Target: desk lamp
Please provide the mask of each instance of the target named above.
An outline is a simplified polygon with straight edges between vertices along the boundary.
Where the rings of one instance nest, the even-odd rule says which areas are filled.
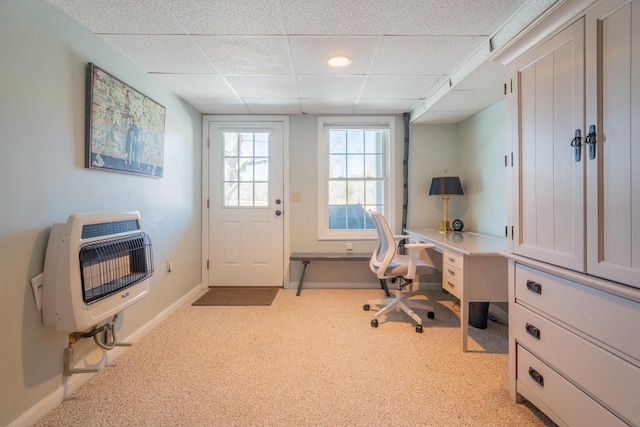
[[[459,177],[455,177],[433,177],[431,185],[429,195],[441,195],[444,203],[444,209],[443,218],[440,224],[439,230],[442,234],[452,230],[448,216],[448,201],[450,195],[464,195]]]

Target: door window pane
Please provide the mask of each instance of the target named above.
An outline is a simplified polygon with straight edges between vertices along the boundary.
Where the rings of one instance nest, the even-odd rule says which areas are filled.
[[[224,195],[223,202],[225,207],[268,207],[269,201],[269,172],[270,134],[265,132],[223,132],[224,150],[222,161],[224,173]]]

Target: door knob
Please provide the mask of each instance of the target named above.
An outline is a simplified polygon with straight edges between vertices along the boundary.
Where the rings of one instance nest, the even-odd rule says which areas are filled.
[[[283,213],[279,210],[276,210],[275,214],[277,215],[275,216],[279,216]]]

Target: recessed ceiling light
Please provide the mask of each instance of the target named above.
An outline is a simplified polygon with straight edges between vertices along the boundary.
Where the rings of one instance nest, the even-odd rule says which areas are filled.
[[[328,64],[332,67],[343,67],[347,66],[351,63],[351,59],[349,56],[345,55],[335,55],[328,58]]]

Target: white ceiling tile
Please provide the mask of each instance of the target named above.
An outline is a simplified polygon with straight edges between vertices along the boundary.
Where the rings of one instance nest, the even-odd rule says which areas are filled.
[[[483,40],[479,38],[469,37],[435,37],[419,36],[415,37],[405,36],[384,37],[370,71],[373,74],[412,75],[436,74],[448,74],[465,58],[480,46]]]
[[[505,21],[504,25],[491,39],[494,49],[498,49],[502,47],[515,36],[538,16],[554,3],[560,0],[538,0],[534,1],[530,1],[525,3],[509,20]]]
[[[366,74],[370,66],[379,38],[375,37],[316,37],[305,36],[301,37],[290,37],[289,42],[295,74]],[[338,54],[346,54],[353,60],[349,66],[340,68],[333,68],[328,65],[327,61],[329,57]]]
[[[426,75],[422,76],[383,76],[373,75],[368,77],[361,95],[361,99],[417,99],[424,98],[433,86],[438,80],[439,76]]]
[[[429,110],[434,111],[445,111],[466,110],[475,109],[478,111],[503,99],[504,97],[504,93],[502,89],[498,90],[468,90],[462,91],[454,90],[448,93]]]
[[[365,76],[337,75],[333,76],[319,75],[302,75],[297,77],[298,88],[301,98],[323,98],[346,99],[357,99],[365,79]]]
[[[45,0],[95,33],[105,33],[112,34],[116,33],[135,34],[185,34],[184,30],[180,23],[165,6],[163,0],[114,0],[106,1],[84,0]]]
[[[157,80],[177,95],[184,98],[191,97],[231,98],[237,96],[222,76],[215,74],[150,74]]]
[[[227,81],[229,82],[239,96],[243,98],[255,98],[292,99],[299,98],[295,76],[226,76]]]
[[[278,0],[164,0],[169,7],[191,34],[208,34],[225,35],[258,34],[263,35],[274,34],[284,34],[278,9]]]
[[[409,112],[416,106],[419,101],[413,100],[404,100],[400,99],[386,100],[379,100],[368,99],[364,100],[359,100],[355,108],[354,114],[401,114],[405,112]]]
[[[194,40],[215,65],[219,72],[223,74],[292,74],[293,69],[290,61],[285,38],[280,36],[195,36]]]
[[[307,114],[352,114],[356,104],[356,99],[300,99],[301,103],[302,111]]]
[[[416,114],[429,113],[438,120],[456,120],[473,110],[477,111],[503,98],[504,71],[500,65],[487,63],[492,48],[503,46],[556,0],[123,0],[44,0],[99,36],[116,51],[152,75],[160,82],[204,113],[219,114],[297,114],[301,112],[320,114],[399,114],[409,110]],[[353,61],[345,68],[330,68],[326,62],[329,56],[346,53]]]
[[[484,35],[489,36],[498,29],[502,23],[520,7],[526,0],[486,0],[482,1],[472,0],[401,0],[395,9],[387,28],[386,34],[407,35],[468,35],[473,36]],[[452,26],[452,19],[456,21]]]
[[[108,44],[146,71],[151,72],[180,73],[212,73],[216,71],[204,54],[198,48],[189,36],[169,35],[102,35],[101,38]]]
[[[374,35],[383,34],[385,23],[394,3],[387,0],[281,0],[287,33],[292,34],[317,34],[340,35]]]
[[[198,97],[189,98],[185,98],[186,101],[203,114],[250,114],[249,110],[240,98],[212,98],[208,97],[204,98]]]
[[[302,110],[298,99],[253,98],[244,98],[243,101],[247,106],[251,114],[301,114]]]

